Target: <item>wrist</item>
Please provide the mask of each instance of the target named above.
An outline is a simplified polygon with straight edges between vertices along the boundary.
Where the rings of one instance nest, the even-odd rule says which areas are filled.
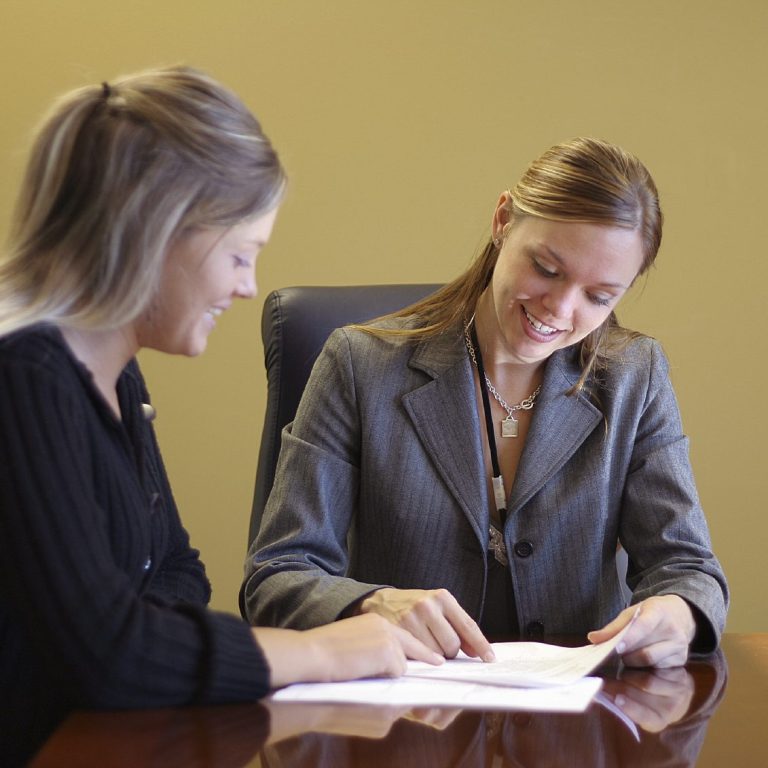
[[[313,674],[322,668],[317,658],[318,651],[311,637],[311,631],[299,631],[290,629],[254,627],[251,631],[264,656],[270,671],[270,688],[279,688],[300,681],[313,681],[317,679]]]
[[[360,615],[365,612],[362,607],[363,602],[367,599],[365,595],[351,603],[342,610],[336,620],[341,620]]]
[[[689,645],[693,642],[696,636],[698,628],[698,624],[696,614],[693,606],[685,599],[678,595],[673,595],[682,603],[685,608],[685,613],[686,619],[685,623],[686,627],[686,635]]]
[[[378,613],[383,599],[388,592],[392,591],[392,588],[383,587],[375,590],[362,597],[355,603],[356,611],[355,615],[370,613]]]

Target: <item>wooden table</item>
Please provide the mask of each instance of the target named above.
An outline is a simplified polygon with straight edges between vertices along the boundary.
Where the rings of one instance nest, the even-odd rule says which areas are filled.
[[[603,691],[638,722],[639,741],[621,719],[597,702],[581,715],[435,709],[408,713],[384,707],[305,705],[244,705],[209,708],[109,713],[76,713],[70,716],[47,741],[31,765],[35,768],[141,767],[152,766],[195,768],[257,766],[272,768],[386,766],[390,768],[453,766],[564,766],[568,768],[579,766],[710,766],[742,768],[768,767],[768,634],[726,634],[721,653],[676,670],[646,671],[606,668]]]

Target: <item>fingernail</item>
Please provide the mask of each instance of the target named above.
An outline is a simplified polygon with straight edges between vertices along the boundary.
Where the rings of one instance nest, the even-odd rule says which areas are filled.
[[[495,653],[492,651],[494,650],[490,650],[484,654],[482,658],[484,662],[490,663],[491,662],[495,662],[496,658]]]
[[[620,642],[616,647],[616,649],[617,653],[621,654],[622,652],[623,654],[626,649],[626,645],[624,642]]]

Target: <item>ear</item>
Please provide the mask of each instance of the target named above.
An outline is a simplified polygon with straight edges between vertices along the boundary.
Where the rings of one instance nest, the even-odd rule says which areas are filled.
[[[513,216],[512,213],[512,206],[511,195],[508,191],[504,191],[500,196],[495,209],[492,220],[492,239],[503,241],[511,224]]]

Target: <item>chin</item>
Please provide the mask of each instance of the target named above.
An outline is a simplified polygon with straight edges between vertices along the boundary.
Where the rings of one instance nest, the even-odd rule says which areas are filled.
[[[190,347],[183,353],[188,357],[196,357],[204,353],[207,348],[207,341],[198,344]]]
[[[196,338],[192,339],[180,340],[176,344],[170,345],[164,351],[170,354],[192,358],[200,355],[207,349],[207,338]]]

